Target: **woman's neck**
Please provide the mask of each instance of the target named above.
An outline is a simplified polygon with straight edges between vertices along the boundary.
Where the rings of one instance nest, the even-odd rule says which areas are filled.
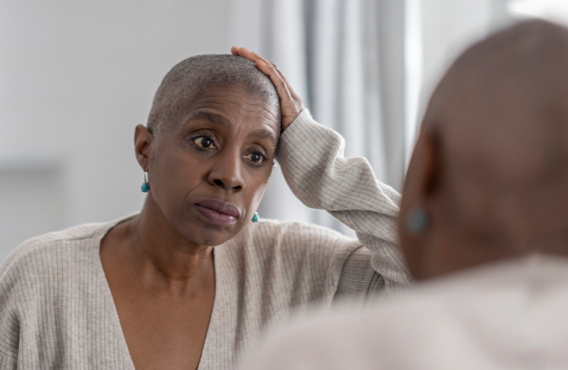
[[[147,202],[142,211],[138,216],[123,224],[119,225],[112,230],[113,234],[111,240],[117,257],[128,271],[134,280],[146,290],[156,296],[171,300],[183,300],[190,299],[209,289],[214,289],[214,271],[212,247],[199,245],[185,238],[173,227],[169,224],[161,212]]]

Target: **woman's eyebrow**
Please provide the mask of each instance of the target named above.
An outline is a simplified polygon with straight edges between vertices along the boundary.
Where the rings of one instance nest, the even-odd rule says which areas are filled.
[[[209,112],[198,111],[190,115],[186,122],[196,119],[204,119],[211,123],[219,125],[226,126],[230,125],[229,120],[225,117],[221,115]],[[254,137],[261,139],[269,139],[276,144],[278,142],[278,138],[276,136],[272,131],[265,129],[256,129],[251,132],[249,136]]]
[[[198,111],[190,115],[186,121],[186,122],[191,120],[198,119],[204,119],[212,123],[219,125],[225,126],[229,125],[229,122],[224,116],[217,114],[209,112]]]
[[[268,130],[264,129],[256,129],[251,132],[250,135],[260,139],[271,139],[275,144],[278,140],[274,134],[274,133]]]

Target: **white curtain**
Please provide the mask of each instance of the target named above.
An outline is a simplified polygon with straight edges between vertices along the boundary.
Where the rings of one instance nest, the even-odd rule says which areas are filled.
[[[403,8],[396,4],[380,6],[376,0],[233,0],[231,41],[234,45],[246,47],[261,54],[279,66],[295,90],[303,99],[317,121],[341,133],[346,142],[345,156],[363,156],[368,159],[379,179],[399,188],[404,174],[404,141],[402,130],[384,124],[385,117],[395,118],[402,115],[403,97],[395,90],[385,99],[382,95],[386,85],[403,85],[402,47],[392,44],[392,40],[402,39],[402,24]],[[273,174],[259,210],[261,217],[317,223],[354,236],[352,231],[324,212],[311,210],[302,205],[289,190],[278,167]],[[378,19],[385,19],[386,25],[392,26],[388,41],[381,45],[381,34],[386,31],[379,25]],[[390,48],[393,53],[382,65],[381,52]],[[382,109],[385,102],[392,104],[391,109]],[[387,81],[381,82],[381,76],[386,73]]]

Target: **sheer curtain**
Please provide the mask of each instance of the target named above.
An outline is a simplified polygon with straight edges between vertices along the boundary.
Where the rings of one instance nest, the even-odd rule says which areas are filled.
[[[404,94],[403,89],[403,7],[400,2],[379,3],[375,0],[233,0],[231,32],[231,41],[234,45],[243,46],[259,53],[278,65],[294,88],[304,100],[314,118],[320,123],[341,133],[346,141],[345,153],[346,157],[363,156],[368,159],[379,179],[399,189],[404,175],[404,127],[393,123],[403,121]],[[324,212],[309,209],[302,205],[289,190],[280,171],[276,167],[259,210],[261,217],[317,223],[353,235],[352,231]]]

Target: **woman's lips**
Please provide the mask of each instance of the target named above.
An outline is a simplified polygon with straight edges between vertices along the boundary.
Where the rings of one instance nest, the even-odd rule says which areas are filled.
[[[240,217],[240,212],[234,205],[220,201],[211,199],[200,201],[194,205],[199,213],[208,220],[212,223],[217,225],[224,226],[232,224],[236,222]]]

